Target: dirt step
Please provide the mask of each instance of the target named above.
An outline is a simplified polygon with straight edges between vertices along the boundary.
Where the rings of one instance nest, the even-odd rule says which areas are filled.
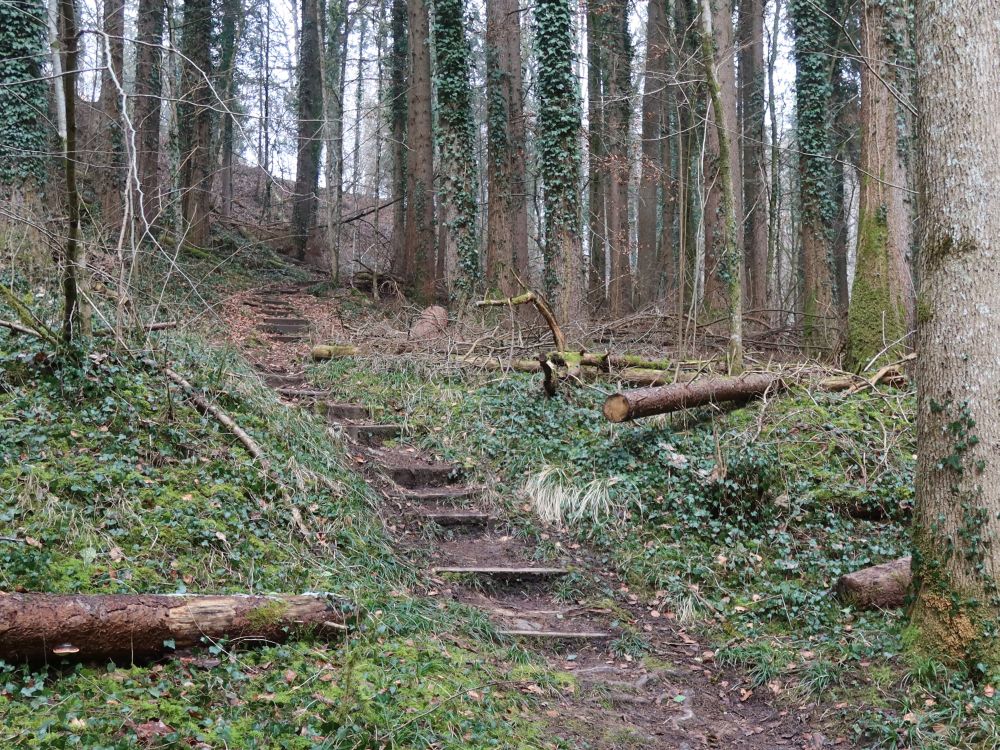
[[[326,397],[330,395],[330,391],[326,391],[304,388],[284,387],[280,387],[275,390],[283,397],[291,399],[313,399]]]
[[[614,638],[613,634],[601,631],[546,631],[526,629],[509,629],[497,631],[502,635],[519,638],[530,638],[554,641],[604,640]]]
[[[309,320],[301,318],[290,318],[265,318],[259,327],[263,331],[271,333],[303,333],[309,330],[311,324]]]
[[[399,500],[414,502],[441,503],[456,503],[460,501],[477,498],[482,495],[484,488],[480,487],[460,486],[442,487],[411,489],[404,489],[395,495]]]
[[[391,424],[343,424],[342,429],[353,441],[372,445],[379,444],[384,441],[398,438],[402,433],[402,426]]]
[[[300,373],[282,374],[284,373],[264,373],[262,376],[265,384],[280,391],[283,390],[292,390],[297,386],[301,386],[306,382],[304,374]]]
[[[495,519],[488,513],[476,510],[452,509],[428,508],[420,508],[417,512],[417,516],[442,526],[480,526],[488,524]]]
[[[329,421],[346,420],[365,420],[371,418],[371,409],[365,405],[346,403],[324,402],[319,402],[316,406],[317,411],[326,417]]]
[[[462,469],[458,465],[449,463],[432,463],[401,456],[398,461],[384,456],[380,459],[376,459],[381,470],[399,486],[410,489],[440,487],[455,481]]]
[[[569,574],[569,570],[564,568],[546,567],[512,567],[490,566],[456,566],[454,567],[436,567],[431,570],[436,574],[451,574],[472,575],[509,580],[544,579],[559,577]]]
[[[305,339],[302,335],[292,334],[269,334],[269,339],[274,342],[279,343],[294,343],[301,342]]]

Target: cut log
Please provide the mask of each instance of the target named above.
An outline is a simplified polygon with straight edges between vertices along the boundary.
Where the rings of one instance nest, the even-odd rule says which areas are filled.
[[[613,394],[606,399],[602,412],[609,421],[618,423],[658,414],[715,403],[734,401],[746,401],[763,395],[770,390],[781,387],[779,376],[770,374],[752,374],[734,378],[711,378],[692,382],[645,388]]]
[[[859,609],[890,609],[902,607],[912,579],[911,566],[911,558],[908,556],[885,563],[860,570],[840,577],[836,585],[835,590],[839,598]]]
[[[425,308],[420,314],[412,325],[408,336],[411,341],[419,341],[440,338],[447,332],[448,324],[448,311],[443,307],[435,305]]]
[[[332,344],[330,345],[318,345],[313,347],[311,351],[312,360],[326,360],[338,358],[351,357],[357,355],[357,347],[347,344]]]
[[[157,658],[177,650],[197,646],[207,641],[242,638],[260,643],[284,641],[297,634],[327,635],[344,631],[355,618],[354,613],[339,606],[322,594],[290,596],[214,595],[95,595],[0,594],[0,658],[9,663],[27,662],[36,663],[67,658],[77,661],[113,661],[127,663]]]

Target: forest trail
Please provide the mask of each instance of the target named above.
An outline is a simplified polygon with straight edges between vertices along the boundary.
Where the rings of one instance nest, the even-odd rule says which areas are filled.
[[[600,748],[633,747],[689,749],[708,747],[760,749],[782,747],[804,748],[853,747],[847,739],[825,735],[818,705],[801,706],[790,700],[776,700],[769,685],[754,688],[746,676],[717,667],[713,654],[670,613],[660,609],[661,601],[636,595],[598,553],[557,532],[543,534],[547,547],[543,551],[516,530],[532,514],[529,504],[518,508],[517,519],[492,499],[485,488],[464,483],[462,467],[440,461],[406,444],[407,426],[373,422],[366,404],[329,402],[327,393],[310,384],[303,369],[301,344],[307,343],[317,299],[294,285],[261,288],[243,298],[244,311],[270,343],[251,356],[264,379],[290,408],[313,408],[325,413],[332,432],[343,435],[353,464],[382,498],[380,514],[401,555],[424,573],[418,595],[461,602],[479,609],[503,636],[517,639],[546,661],[553,672],[572,676],[559,696],[541,695],[539,720],[577,747]],[[598,576],[615,595],[614,601],[591,602],[572,596],[574,575]],[[628,653],[627,640],[637,631],[648,646],[646,657]]]

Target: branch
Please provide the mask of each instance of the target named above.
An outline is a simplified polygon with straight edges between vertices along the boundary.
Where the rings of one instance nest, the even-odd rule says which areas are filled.
[[[489,299],[476,302],[476,306],[481,307],[507,305],[512,306],[524,304],[533,304],[550,328],[556,344],[557,351],[562,352],[567,350],[566,338],[557,322],[554,314],[547,301],[535,292],[530,291],[517,296],[500,299]]]

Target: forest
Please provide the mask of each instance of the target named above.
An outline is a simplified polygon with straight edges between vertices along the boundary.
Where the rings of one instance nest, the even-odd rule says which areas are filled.
[[[1000,267],[994,262],[1000,229],[1000,0],[0,0],[0,745],[15,748],[467,749],[798,748],[1000,748],[1000,437]]]

